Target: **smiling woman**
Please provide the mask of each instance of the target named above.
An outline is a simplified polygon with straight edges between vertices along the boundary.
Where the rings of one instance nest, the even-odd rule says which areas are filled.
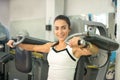
[[[49,66],[48,79],[46,80],[73,80],[74,78],[75,71],[78,60],[82,55],[89,55],[93,54],[98,53],[98,49],[95,45],[91,44],[92,48],[88,46],[84,45],[87,47],[79,47],[83,45],[82,44],[78,45],[78,41],[82,39],[79,37],[75,37],[69,40],[69,44],[66,43],[65,40],[70,32],[71,30],[70,25],[70,21],[68,17],[64,15],[59,15],[55,18],[54,22],[54,26],[55,28],[54,32],[58,40],[57,42],[49,42],[42,45],[25,44],[21,44],[17,45],[23,49],[30,51],[35,51],[39,52],[48,53],[47,59],[48,59]],[[11,47],[13,47],[12,43],[15,41],[11,40],[6,44],[9,45]],[[91,51],[96,50],[93,52]],[[94,50],[91,50],[92,49]]]
[[[66,17],[65,20],[62,20],[63,17],[61,17],[61,19],[60,18],[57,18],[55,19],[54,26],[55,26],[55,29],[54,31],[57,38],[58,38],[58,40],[63,41],[66,39],[67,36],[67,37],[70,31],[70,21]],[[66,21],[65,21],[66,20]]]

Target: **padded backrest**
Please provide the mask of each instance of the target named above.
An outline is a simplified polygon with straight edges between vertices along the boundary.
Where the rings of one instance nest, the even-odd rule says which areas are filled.
[[[75,75],[74,76],[74,80],[83,80],[84,76],[86,73],[85,67],[85,63],[86,57],[85,56],[81,56],[81,57],[78,62],[76,68]]]
[[[15,59],[15,65],[17,70],[24,73],[28,73],[31,72],[32,68],[32,53],[29,51],[22,50],[18,47],[16,47],[15,52],[16,50]]]

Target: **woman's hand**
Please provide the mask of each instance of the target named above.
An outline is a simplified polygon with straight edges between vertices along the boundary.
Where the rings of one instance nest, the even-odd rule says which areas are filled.
[[[15,46],[13,46],[14,40],[9,40],[7,43],[8,46],[12,48]]]
[[[80,39],[80,37],[73,37],[73,38],[69,40],[69,44],[71,47],[75,47],[79,46],[78,43],[78,42]]]

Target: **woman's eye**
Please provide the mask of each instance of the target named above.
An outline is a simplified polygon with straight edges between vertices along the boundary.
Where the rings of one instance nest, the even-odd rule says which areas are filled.
[[[66,29],[66,26],[62,26],[62,29]]]
[[[63,29],[64,30],[68,27],[66,26],[60,26],[62,27],[55,26],[55,30]]]

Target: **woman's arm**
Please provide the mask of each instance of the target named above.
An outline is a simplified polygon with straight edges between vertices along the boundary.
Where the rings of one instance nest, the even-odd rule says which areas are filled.
[[[22,44],[22,43],[18,45],[20,47],[25,50],[39,52],[48,53],[50,48],[51,47],[53,43],[50,42],[42,45],[26,44]],[[13,44],[14,41],[13,40],[9,40],[7,43],[7,45],[13,48],[14,47]]]
[[[69,44],[73,49],[73,54],[78,58],[83,55],[88,55],[97,54],[99,52],[99,48],[93,44],[92,44],[88,42],[87,46],[84,47],[83,45],[78,45],[78,40],[81,40],[80,37],[75,37],[71,39],[69,43]]]
[[[47,44],[39,45],[27,44],[19,44],[19,48],[20,47],[23,49],[30,51],[40,52],[47,53],[49,52],[50,48],[52,45],[52,43],[45,43]]]
[[[73,51],[74,55],[78,58],[83,55],[87,56],[88,55],[97,54],[99,52],[99,48],[92,44],[89,44],[86,48],[82,48],[78,46],[79,47],[73,47]]]

